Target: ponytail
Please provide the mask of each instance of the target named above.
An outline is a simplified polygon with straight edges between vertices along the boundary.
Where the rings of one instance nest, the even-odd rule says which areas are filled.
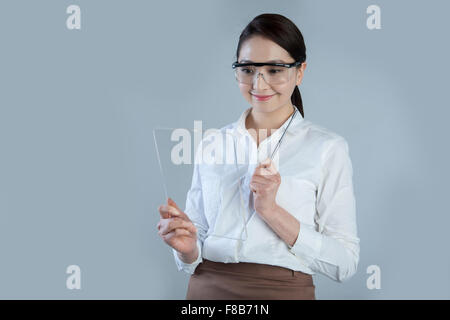
[[[298,86],[296,86],[292,95],[291,96],[291,101],[294,106],[296,106],[303,118],[304,118],[303,105],[301,95]]]

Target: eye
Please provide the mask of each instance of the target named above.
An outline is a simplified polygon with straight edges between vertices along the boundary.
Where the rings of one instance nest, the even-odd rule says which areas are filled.
[[[252,70],[248,68],[243,68],[242,67],[241,72],[246,73],[247,73],[247,74],[252,72]]]
[[[270,68],[269,73],[274,74],[284,71],[281,69],[271,69]]]

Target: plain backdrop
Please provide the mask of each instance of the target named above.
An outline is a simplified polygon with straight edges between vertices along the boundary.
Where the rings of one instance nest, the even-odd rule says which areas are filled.
[[[0,8],[0,299],[184,299],[189,275],[178,271],[170,249],[157,234],[158,206],[165,201],[151,130],[156,126],[187,127],[202,119],[204,126],[218,128],[235,121],[249,105],[240,93],[231,68],[240,32],[259,13],[280,13],[292,20],[303,33],[307,49],[307,68],[301,89],[306,119],[340,134],[348,141],[353,165],[358,229],[361,242],[361,254],[357,273],[345,283],[338,283],[318,273],[314,277],[317,299],[450,299],[450,276],[448,187],[450,158],[448,149],[449,89],[448,1],[374,1],[356,0],[334,1],[210,1],[149,1],[63,0],[43,1],[1,0]],[[81,30],[67,30],[65,9],[73,3],[81,7]],[[81,290],[66,289],[66,268],[73,263],[81,268]],[[368,30],[366,8],[373,3],[381,7],[381,30]],[[381,289],[369,290],[366,285],[367,267],[378,265],[381,271]]]

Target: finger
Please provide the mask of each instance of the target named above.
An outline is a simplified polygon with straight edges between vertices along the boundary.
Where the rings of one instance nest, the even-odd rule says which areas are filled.
[[[253,174],[252,179],[256,177],[259,177],[267,179],[270,181],[276,181],[276,175],[268,171],[266,170],[268,169],[259,169]]]
[[[180,215],[179,211],[175,209],[176,208],[168,205],[162,205],[158,208],[159,212],[160,210],[161,218],[167,219],[173,217],[179,217]]]
[[[268,165],[263,167],[259,170],[261,170],[261,174],[264,175],[268,176],[273,175],[277,174],[276,173],[276,171],[272,165]]]
[[[178,228],[171,232],[162,236],[163,239],[167,241],[169,241],[173,238],[181,236],[193,236],[193,234],[187,230],[186,229]]]
[[[270,185],[274,183],[275,181],[274,179],[266,176],[261,176],[257,175],[252,177],[251,182],[255,182],[266,185]]]
[[[264,159],[266,160],[261,161],[260,166],[263,167],[268,167],[270,165],[271,161],[271,159],[269,158]]]
[[[250,185],[250,189],[254,192],[256,193],[257,192],[264,189],[267,186],[256,182],[251,182]]]
[[[261,163],[261,167],[269,172],[269,174],[277,174],[278,172],[277,168],[275,167],[275,163],[269,158],[268,158],[262,162]]]
[[[167,219],[171,217],[170,213],[165,206],[166,205],[160,205],[158,208],[159,214],[160,212],[160,217],[163,219]]]
[[[188,230],[194,233],[197,231],[195,226],[190,222],[188,222],[179,218],[173,218],[168,221],[160,231],[162,235],[166,234],[177,228],[183,228]]]
[[[169,206],[174,208],[177,213],[177,217],[178,216],[184,219],[184,220],[191,221],[188,215],[177,205],[175,201],[174,202],[169,196],[168,201]]]
[[[275,174],[267,168],[262,166],[260,166],[255,169],[254,175],[258,175],[269,176]]]
[[[174,208],[177,213],[177,216],[181,216],[180,217],[190,221],[189,217],[184,212],[181,208],[179,208],[175,201],[169,197],[168,200],[168,204],[169,206]]]
[[[258,166],[258,168],[263,169],[269,169],[271,165],[272,162],[270,158],[266,158],[266,159],[260,162]]]
[[[184,230],[190,235],[195,235],[197,234],[194,230],[182,227],[175,228],[168,231],[162,227],[158,232],[158,234],[162,237],[163,237],[171,233],[173,233],[177,230]]]
[[[167,201],[168,205],[169,205],[173,207],[177,210],[181,212],[183,211],[181,210],[173,199],[169,197]]]

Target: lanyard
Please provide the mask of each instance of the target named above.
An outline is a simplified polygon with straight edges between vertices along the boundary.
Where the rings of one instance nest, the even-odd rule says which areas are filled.
[[[291,123],[297,112],[297,110],[294,106],[294,112],[288,124],[281,137],[277,143],[274,150],[271,155],[270,159],[273,160],[273,156],[279,147],[285,134]]]
[[[294,112],[290,120],[278,142],[274,150],[271,155],[271,159],[273,159],[273,156],[281,144],[282,141],[286,132],[295,116],[296,116],[297,110],[294,106]],[[246,219],[245,214],[242,214],[242,217],[244,225],[242,230],[241,233],[241,240],[245,241],[248,237],[247,228],[246,226],[248,221],[246,221]],[[242,181],[244,177],[241,177],[239,183],[238,182],[239,192],[239,196],[241,204],[240,208],[240,212],[242,212],[242,209],[245,208],[245,204],[243,198],[243,193],[241,185]],[[235,162],[236,168],[239,172],[238,164],[237,166],[236,145],[234,140],[233,138],[234,143],[235,153]],[[250,194],[249,203],[252,208],[254,207],[253,200],[253,195],[251,191]],[[242,244],[239,241],[237,250],[240,250],[239,249]],[[245,234],[244,238],[243,234]]]

